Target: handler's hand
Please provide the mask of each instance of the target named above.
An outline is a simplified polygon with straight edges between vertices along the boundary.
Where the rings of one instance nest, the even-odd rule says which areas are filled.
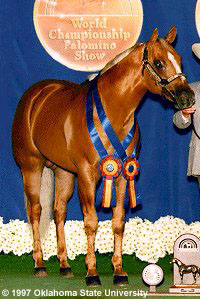
[[[190,114],[193,114],[196,110],[195,106],[192,106],[192,107],[182,110],[182,113],[184,117],[188,118]]]

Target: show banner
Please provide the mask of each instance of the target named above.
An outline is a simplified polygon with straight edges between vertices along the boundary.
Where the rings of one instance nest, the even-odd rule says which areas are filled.
[[[74,70],[87,71],[96,71],[102,69],[108,61],[112,59],[118,54],[129,48],[135,44],[141,32],[143,21],[143,10],[141,0],[36,0],[34,10],[34,21],[36,32],[41,43],[47,52],[58,62]]]
[[[199,36],[200,38],[200,0],[197,0],[196,13],[196,25]]]

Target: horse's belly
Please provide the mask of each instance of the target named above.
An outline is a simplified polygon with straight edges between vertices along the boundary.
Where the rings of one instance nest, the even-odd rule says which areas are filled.
[[[34,136],[33,134],[34,142],[35,144],[38,149],[45,158],[55,164],[67,170],[69,170],[75,172],[75,170],[74,166],[69,157],[69,154],[67,150],[67,145],[66,141],[63,136],[61,136],[60,132],[55,133],[50,126],[49,128],[45,128],[41,127],[34,130]]]

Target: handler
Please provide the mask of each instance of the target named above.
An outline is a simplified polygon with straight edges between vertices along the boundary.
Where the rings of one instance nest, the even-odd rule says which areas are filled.
[[[191,125],[191,116],[193,113],[193,121],[195,129],[198,135],[200,135],[200,81],[190,84],[190,86],[193,90],[195,94],[195,98],[196,102],[195,105],[190,108],[180,111],[176,112],[174,116],[173,121],[176,126],[181,129],[185,129]],[[200,140],[196,135],[194,131],[193,130],[192,136],[189,147],[188,169],[188,176],[193,176],[197,177],[199,185],[199,189],[200,187]],[[200,60],[200,44],[195,44],[193,48],[193,51]]]

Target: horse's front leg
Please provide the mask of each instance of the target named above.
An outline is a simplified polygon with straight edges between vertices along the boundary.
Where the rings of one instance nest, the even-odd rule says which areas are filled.
[[[183,280],[184,272],[181,270],[179,270],[179,272],[181,279],[181,284],[183,284]]]
[[[114,253],[112,258],[112,262],[114,269],[114,284],[123,286],[128,284],[128,277],[127,273],[123,270],[122,265],[122,243],[124,230],[125,222],[124,198],[125,197],[126,187],[126,181],[122,176],[120,177],[119,177],[117,181],[116,192],[116,200],[117,204],[115,208],[113,208],[112,229],[113,229],[114,237]]]
[[[193,276],[194,280],[193,284],[196,284],[197,276],[198,272],[193,272]]]
[[[78,182],[79,196],[81,201],[84,217],[84,221],[85,231],[87,236],[88,246],[88,253],[86,259],[86,263],[88,270],[86,280],[86,284],[89,286],[97,286],[101,284],[96,267],[95,244],[95,238],[98,226],[98,220],[95,207],[95,202],[96,184],[95,175],[92,168],[88,165],[85,165],[81,171],[79,171],[78,178]]]

